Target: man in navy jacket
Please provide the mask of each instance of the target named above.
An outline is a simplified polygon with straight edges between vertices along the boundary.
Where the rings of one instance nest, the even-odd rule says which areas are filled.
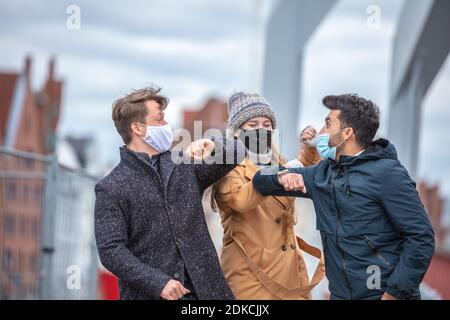
[[[310,138],[324,160],[315,166],[306,168],[266,167],[253,178],[254,187],[264,195],[308,197],[314,202],[317,219],[317,228],[321,234],[326,264],[326,272],[332,299],[420,299],[419,286],[430,263],[434,250],[434,233],[426,212],[420,200],[415,183],[397,158],[395,147],[389,141],[382,139],[372,141],[379,126],[379,108],[370,101],[356,95],[326,96],[322,103],[331,110],[319,135],[315,137],[315,130],[311,128],[304,131],[303,138]]]

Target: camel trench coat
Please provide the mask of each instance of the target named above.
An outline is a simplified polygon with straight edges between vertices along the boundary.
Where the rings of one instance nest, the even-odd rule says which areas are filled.
[[[252,178],[260,168],[251,161],[246,159],[220,180],[217,187],[216,199],[220,212],[222,224],[224,231],[224,238],[221,256],[221,265],[228,283],[237,299],[257,299],[272,300],[281,299],[298,300],[311,299],[311,290],[324,278],[325,270],[322,252],[317,248],[311,246],[295,235],[292,223],[286,225],[286,218],[295,217],[294,199],[287,197],[263,196],[252,187]],[[303,256],[305,252],[319,259],[316,269],[310,280]]]

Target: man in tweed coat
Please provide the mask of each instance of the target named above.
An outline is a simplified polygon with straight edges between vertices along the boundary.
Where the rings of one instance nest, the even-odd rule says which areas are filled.
[[[208,231],[201,202],[203,191],[230,171],[244,158],[245,149],[242,143],[219,137],[213,140],[203,139],[193,142],[184,153],[192,159],[219,158],[233,154],[231,163],[216,160],[217,164],[187,163],[176,164],[173,160],[174,154],[169,148],[172,141],[171,131],[164,119],[164,111],[169,101],[156,88],[144,88],[133,92],[115,101],[113,105],[113,118],[115,125],[125,144],[120,150],[121,161],[109,174],[96,185],[95,229],[98,251],[102,264],[119,278],[120,299],[234,299],[233,295],[222,272],[216,252]]]

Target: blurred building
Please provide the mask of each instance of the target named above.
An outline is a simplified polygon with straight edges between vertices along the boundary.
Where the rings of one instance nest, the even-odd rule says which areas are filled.
[[[0,72],[0,145],[19,150],[27,151],[42,154],[47,154],[52,153],[55,149],[56,136],[55,132],[58,124],[61,106],[62,88],[63,82],[55,78],[55,60],[51,59],[48,66],[47,78],[42,88],[38,91],[34,91],[31,84],[31,73],[32,61],[31,57],[26,57],[23,70],[19,73],[4,72]]]
[[[36,292],[39,274],[39,260],[42,213],[42,200],[45,185],[42,179],[19,178],[17,172],[21,175],[43,173],[45,169],[43,162],[25,158],[19,161],[13,157],[1,157],[0,166],[0,172],[10,173],[11,177],[2,179],[0,185],[0,260],[0,292],[5,298],[24,297],[33,297]],[[55,59],[49,62],[46,80],[42,88],[36,91],[32,87],[31,71],[32,63],[31,57],[26,57],[22,72],[0,72],[0,145],[11,149],[30,152],[39,155],[45,155],[53,153],[55,149],[55,132],[58,124],[61,105],[62,87],[62,81],[55,78]]]
[[[450,248],[445,245],[445,240],[450,235],[449,231],[449,226],[445,224],[445,218],[446,212],[444,211],[445,199],[441,196],[439,186],[437,185],[429,185],[423,181],[419,183],[419,193],[422,201],[430,217],[431,222],[435,231],[436,237],[436,252],[439,253],[446,254],[446,253],[450,255]]]
[[[424,282],[438,293],[442,298],[447,300],[450,299],[450,275],[447,270],[450,270],[450,226],[449,224],[450,208],[447,201],[441,196],[439,187],[436,185],[429,185],[422,181],[419,185],[419,193],[422,201],[428,213],[435,232],[436,244],[435,254],[425,278]]]
[[[73,150],[79,164],[80,168],[86,169],[88,165],[89,161],[89,149],[93,142],[93,138],[89,136],[81,137],[77,137],[68,135],[65,139],[66,142],[70,145]]]
[[[224,131],[226,127],[226,123],[228,118],[227,102],[214,98],[210,98],[204,105],[199,108],[189,109],[185,109],[183,112],[183,128],[189,130],[193,138],[194,135],[194,121],[201,121],[202,125],[202,133],[209,129],[218,129]]]

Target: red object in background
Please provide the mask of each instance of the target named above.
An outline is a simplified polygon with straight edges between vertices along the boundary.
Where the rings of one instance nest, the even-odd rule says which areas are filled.
[[[444,300],[450,300],[450,272],[449,274],[450,266],[450,257],[445,255],[435,254],[432,260],[429,268],[424,278],[424,282],[428,285],[434,289],[441,295]]]
[[[104,300],[118,300],[119,298],[119,291],[117,277],[108,271],[104,269],[103,269],[99,271],[99,299]]]

